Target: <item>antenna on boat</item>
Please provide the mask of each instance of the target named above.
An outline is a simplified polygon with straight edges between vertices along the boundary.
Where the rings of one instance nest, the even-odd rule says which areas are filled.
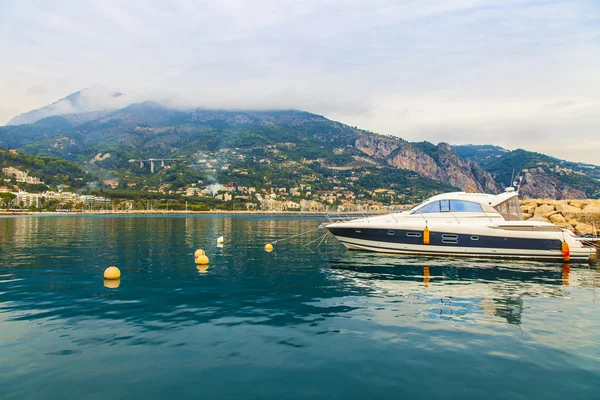
[[[522,183],[523,177],[521,176],[519,176],[517,181],[515,181],[513,185],[516,186],[516,192],[518,193],[520,189]]]

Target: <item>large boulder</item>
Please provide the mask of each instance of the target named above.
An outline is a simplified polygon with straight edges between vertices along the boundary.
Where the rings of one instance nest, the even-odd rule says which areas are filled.
[[[581,235],[590,235],[592,234],[594,230],[592,225],[587,224],[583,223],[578,223],[575,228],[575,232]]]
[[[533,215],[529,213],[522,213],[522,216],[524,220],[526,220],[530,219]]]
[[[579,224],[580,222],[575,219],[567,218],[567,222],[571,225],[575,226]]]
[[[527,203],[522,205],[521,207],[522,213],[525,213],[533,215],[535,211],[535,210],[538,206],[539,205],[535,202],[529,202]]]
[[[567,223],[568,222],[563,222],[561,223],[555,223],[555,225],[560,227],[563,228],[569,229],[570,231],[574,232],[574,228],[575,229],[572,225]]]
[[[547,218],[540,215],[535,215],[535,216],[529,219],[529,221],[549,222],[551,221]]]
[[[590,202],[586,200],[570,200],[569,203],[572,206],[582,209]]]
[[[545,215],[549,214],[555,210],[555,206],[550,204],[542,204],[535,209],[534,215],[536,216],[541,215]]]
[[[588,213],[600,213],[600,204],[594,203],[590,203],[585,206],[584,205],[583,212]]]
[[[566,213],[576,213],[581,212],[581,209],[572,205],[571,205],[564,203],[560,203],[555,206],[556,210],[560,212],[564,215]]]
[[[557,212],[557,213],[552,215],[548,217],[551,222],[558,225],[560,223],[565,223],[567,222],[564,216],[561,214]]]

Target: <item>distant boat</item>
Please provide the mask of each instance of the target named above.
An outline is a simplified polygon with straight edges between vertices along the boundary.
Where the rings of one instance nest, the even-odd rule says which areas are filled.
[[[497,195],[459,192],[446,193],[432,197],[408,211],[378,216],[353,219],[340,215],[328,215],[330,223],[324,226],[348,249],[390,253],[438,256],[455,256],[497,258],[528,259],[585,262],[597,253],[592,245],[582,241],[571,231],[548,222],[523,220],[517,193],[513,188],[508,188],[505,192]]]

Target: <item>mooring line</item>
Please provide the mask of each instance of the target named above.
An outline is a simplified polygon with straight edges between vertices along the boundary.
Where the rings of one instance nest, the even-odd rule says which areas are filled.
[[[318,249],[325,239],[327,235],[327,233],[325,234],[321,237],[321,240],[317,246],[317,250]]]
[[[320,229],[321,228],[317,228],[308,231],[293,235],[286,238],[280,239],[272,242],[273,244],[286,240],[290,239],[294,237],[300,236]]]
[[[313,243],[327,235],[327,233],[322,236],[320,236],[316,239],[309,242],[302,246],[305,247]]]

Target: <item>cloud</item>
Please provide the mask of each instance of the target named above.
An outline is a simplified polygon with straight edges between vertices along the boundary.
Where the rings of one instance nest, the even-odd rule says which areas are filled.
[[[298,108],[317,113],[371,130],[401,135],[412,140],[509,143],[526,138],[531,150],[545,148],[544,142],[554,142],[576,130],[580,140],[590,140],[598,134],[597,104],[600,82],[596,77],[600,66],[600,5],[594,0],[553,1],[521,0],[499,0],[415,1],[375,0],[367,3],[357,0],[321,0],[191,1],[162,2],[158,1],[103,1],[91,5],[75,1],[42,2],[24,1],[6,4],[0,17],[0,50],[7,62],[0,63],[0,75],[11,78],[0,81],[0,108],[16,108],[22,112],[42,106],[95,83],[127,93],[130,99],[161,98],[178,105],[229,108]],[[581,151],[560,150],[566,158],[582,159]],[[45,87],[47,92],[30,92],[30,87]]]

